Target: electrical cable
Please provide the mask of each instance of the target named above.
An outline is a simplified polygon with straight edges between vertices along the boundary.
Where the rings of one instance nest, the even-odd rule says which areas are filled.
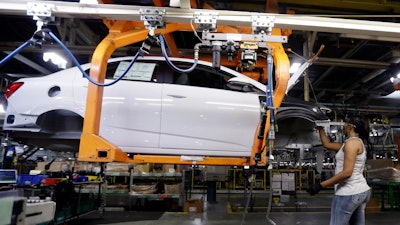
[[[266,87],[266,94],[267,106],[269,107],[270,117],[270,125],[268,133],[269,148],[269,159],[270,167],[269,165],[270,171],[269,170],[270,178],[270,182],[269,201],[266,215],[266,219],[270,224],[275,225],[277,224],[269,217],[270,215],[272,204],[273,191],[272,190],[272,165],[271,161],[273,157],[272,152],[274,143],[275,135],[275,127],[274,129],[275,124],[273,94],[273,78],[272,73],[273,63],[273,59],[271,55],[270,51],[269,50],[267,57],[268,82],[267,86]]]
[[[269,194],[268,206],[267,208],[266,219],[270,224],[275,225],[277,224],[269,217],[269,216],[271,212],[272,204],[273,193],[272,189],[273,179],[272,181],[273,175],[273,171],[271,166],[271,169],[269,171],[270,189]],[[270,155],[269,159],[271,159],[272,153],[272,149],[275,141],[271,140],[269,142],[269,147],[270,147],[269,151],[269,155]]]
[[[308,76],[305,76],[305,77],[308,81],[310,87],[315,100],[316,104],[319,105],[316,95],[314,91],[313,85],[312,85],[311,81]]]
[[[60,45],[69,56],[72,60],[73,62],[78,68],[85,77],[86,78],[92,83],[98,86],[110,86],[116,83],[122,79],[127,73],[131,68],[136,61],[139,56],[141,52],[139,50],[136,54],[128,66],[124,73],[115,80],[109,83],[101,83],[97,82],[90,78],[90,77],[83,69],[80,65],[80,64],[68,48],[58,39],[56,35],[54,35],[51,31],[47,31],[51,38]]]
[[[0,67],[7,62],[17,54],[25,48],[30,45],[31,45],[31,40],[27,41],[20,46],[12,52],[6,56],[3,60],[0,61]]]
[[[194,70],[194,68],[197,66],[198,60],[197,56],[196,58],[195,56],[194,63],[190,68],[186,69],[181,69],[175,66],[170,60],[166,51],[164,38],[163,37],[162,35],[159,36],[161,47],[162,53],[164,57],[165,58],[168,65],[174,70],[179,73],[188,73]]]
[[[256,175],[252,174],[250,179],[249,180],[250,189],[246,203],[242,217],[241,224],[242,225],[244,225],[245,218],[248,212],[248,208],[250,203],[251,197],[252,199],[253,186],[253,182],[255,178],[255,176]]]
[[[199,39],[201,43],[203,41],[198,34],[193,24],[194,19],[191,19],[190,22],[190,24],[196,38],[198,38],[198,41]]]

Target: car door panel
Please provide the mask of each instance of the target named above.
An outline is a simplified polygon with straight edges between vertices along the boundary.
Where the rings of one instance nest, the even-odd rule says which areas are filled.
[[[158,147],[159,143],[160,118],[161,114],[161,98],[162,84],[151,82],[147,82],[127,80],[122,80],[113,85],[104,87],[103,99],[100,126],[100,135],[112,143],[119,146],[123,151],[125,147],[135,147],[139,148]],[[76,85],[75,94],[76,103],[84,108],[86,102],[87,90],[86,86],[88,81],[83,77]],[[104,83],[108,83],[114,80],[106,79]]]
[[[194,155],[204,155],[206,150],[208,154],[230,156],[237,155],[246,156],[250,155],[254,134],[259,120],[260,110],[258,98],[256,94],[236,92],[228,90],[169,84],[164,84],[163,95],[160,144],[160,149],[168,149],[169,152]]]

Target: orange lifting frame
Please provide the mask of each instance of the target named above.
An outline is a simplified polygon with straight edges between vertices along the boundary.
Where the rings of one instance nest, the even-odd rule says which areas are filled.
[[[148,155],[142,154],[135,155],[131,158],[118,147],[101,137],[99,133],[102,104],[103,92],[104,87],[93,84],[89,82],[86,105],[86,109],[78,157],[78,161],[97,162],[120,162],[143,163],[185,164],[210,165],[226,165],[237,166],[254,165],[254,158],[255,154],[260,152],[263,146],[265,146],[266,140],[259,140],[257,137],[258,127],[255,127],[255,133],[251,156],[249,157],[204,157],[202,161],[182,161],[180,156],[159,155],[150,153]],[[109,33],[95,49],[91,63],[90,72],[90,76],[95,82],[104,83],[107,63],[115,49],[134,43],[142,41],[147,37],[149,31],[146,29],[134,30],[137,26],[138,22],[126,21],[104,21],[109,27]],[[289,69],[290,65],[288,57],[281,43],[268,43],[272,48],[272,55],[274,60],[275,72],[274,106],[279,107],[284,97],[289,77]],[[156,30],[156,32],[165,35],[168,43],[168,39],[171,38],[172,32],[180,30],[192,30],[190,24],[185,24],[169,23],[164,30]],[[239,33],[239,30],[229,26],[219,26],[218,31]],[[258,164],[266,165],[266,151],[263,151],[262,161]],[[281,35],[281,30],[274,28],[271,35]],[[267,134],[269,127],[269,111],[267,117],[267,123],[265,127],[265,134]],[[175,57],[177,53],[177,48],[172,46],[171,51]],[[240,30],[241,34],[245,29],[249,34],[250,28],[245,27]]]

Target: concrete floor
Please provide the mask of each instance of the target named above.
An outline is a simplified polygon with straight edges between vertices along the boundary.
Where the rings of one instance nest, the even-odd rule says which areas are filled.
[[[330,214],[330,204],[332,193],[326,192],[313,197],[305,193],[297,194],[297,200],[292,195],[289,202],[282,204],[275,204],[272,208],[268,220],[266,216],[268,201],[267,195],[262,193],[254,193],[254,197],[248,213],[244,215],[243,210],[246,202],[245,195],[240,193],[232,194],[217,194],[217,202],[209,202],[205,199],[203,213],[191,213],[150,210],[143,211],[139,210],[128,211],[124,211],[119,208],[107,208],[104,216],[100,218],[97,213],[94,212],[68,223],[72,225],[82,224],[89,225],[98,225],[102,224],[117,225],[195,225],[259,225],[273,224],[282,225],[325,225],[329,224]],[[399,224],[399,211],[380,211],[376,212],[368,212],[366,225],[376,225]],[[295,202],[299,202],[304,203],[299,207],[295,207]],[[193,198],[201,197],[206,198],[207,196],[199,194]]]

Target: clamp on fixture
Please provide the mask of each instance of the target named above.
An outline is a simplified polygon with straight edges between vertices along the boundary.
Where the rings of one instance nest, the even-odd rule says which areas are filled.
[[[150,49],[152,45],[158,41],[154,34],[157,28],[161,29],[165,29],[164,14],[165,16],[165,9],[140,9],[140,15],[141,13],[140,19],[144,22],[144,26],[149,30],[149,34],[148,35],[142,44],[142,46],[140,49],[142,53],[145,52],[143,53],[149,54]]]
[[[144,26],[150,31],[149,35],[152,35],[153,37],[155,29],[165,29],[165,27],[164,16],[166,12],[165,9],[140,9],[140,11],[139,11],[141,15],[140,18],[143,22],[144,20]]]
[[[241,58],[241,62],[244,68],[251,70],[256,67],[257,57],[257,52],[258,48],[268,48],[267,42],[287,43],[287,37],[283,36],[271,35],[274,24],[275,18],[274,16],[264,16],[258,15],[252,16],[252,34],[228,33],[216,33],[217,14],[209,13],[199,12],[194,14],[196,23],[199,30],[202,31],[202,40],[203,46],[207,45],[212,48],[213,58],[213,68],[219,69],[220,65],[221,51],[225,50],[228,56],[228,61],[232,61],[232,56],[240,49],[242,49]]]
[[[257,16],[252,16],[252,30],[253,34],[262,34],[271,35],[272,29],[274,27],[275,17],[273,16],[267,16],[255,15]]]
[[[241,44],[240,47],[242,49],[241,58],[241,62],[242,66],[248,70],[253,70],[256,66],[257,59],[257,55],[258,45],[254,42],[245,42]]]
[[[216,32],[217,24],[218,13],[214,12],[195,12],[194,15],[194,22],[196,23],[197,27],[198,30],[204,32]]]
[[[52,12],[55,8],[54,4],[43,3],[37,2],[28,2],[27,5],[27,15],[29,15],[33,16],[33,20],[37,20],[36,24],[37,28],[35,32],[30,40],[30,44],[37,47],[41,47],[44,41],[45,42],[51,42],[52,39],[47,34],[49,30],[44,28],[45,27],[50,23],[54,22],[56,17],[52,16]]]

